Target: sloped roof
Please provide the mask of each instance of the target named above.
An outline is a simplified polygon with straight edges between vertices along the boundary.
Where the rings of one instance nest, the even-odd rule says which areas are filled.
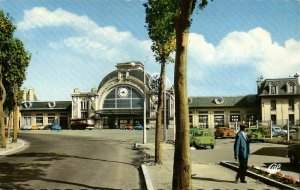
[[[72,101],[33,101],[31,102],[24,102],[20,107],[20,111],[31,110],[31,111],[38,110],[71,110]],[[51,102],[55,102],[54,104]],[[50,107],[49,105],[50,102]],[[26,104],[28,105],[25,105]]]
[[[278,87],[278,93],[275,95],[300,95],[300,88],[298,80],[298,78],[280,78],[276,79],[266,79],[260,83],[258,91],[258,94],[261,96],[271,95],[269,94],[269,86],[271,83],[275,83]],[[296,84],[296,93],[292,94],[287,92],[287,84],[290,82],[292,82]],[[273,97],[274,95],[275,94],[271,94]]]
[[[189,106],[191,108],[208,108],[227,107],[256,107],[259,102],[258,96],[256,95],[248,95],[244,96],[240,96],[222,97],[198,97],[189,97],[190,101]],[[220,99],[221,98],[222,101],[216,101],[216,98]]]

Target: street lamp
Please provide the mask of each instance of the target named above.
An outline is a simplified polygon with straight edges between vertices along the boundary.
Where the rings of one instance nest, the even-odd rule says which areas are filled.
[[[172,85],[171,87],[168,91],[168,93],[166,89],[165,88],[164,95],[164,142],[166,142],[168,138],[167,133],[167,127],[166,120],[167,122],[166,115],[166,114],[171,114],[171,110],[172,110],[173,120],[173,125],[174,133],[173,140],[175,141],[176,134],[176,130],[175,115],[175,103],[174,90]],[[167,108],[166,103],[166,94],[168,94],[170,98],[169,99],[169,110],[168,108],[169,112],[167,113],[166,112]],[[173,100],[173,105],[174,105],[173,107],[171,106],[172,102]],[[168,118],[170,118],[169,116]]]
[[[147,139],[146,128],[147,128],[146,123],[146,97],[147,99],[146,90],[146,77],[145,68],[143,64],[139,62],[134,61],[132,62],[118,64],[116,65],[117,69],[130,70],[142,70],[143,72],[143,81],[144,91],[143,114],[143,144],[145,144],[147,143]]]

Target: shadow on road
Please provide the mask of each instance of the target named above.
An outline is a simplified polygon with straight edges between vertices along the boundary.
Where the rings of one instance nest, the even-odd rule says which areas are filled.
[[[28,158],[28,157],[32,158],[36,157],[37,158],[32,161],[51,161],[60,160],[68,158],[72,158],[81,159],[91,160],[107,162],[117,163],[121,164],[125,164],[134,166],[138,166],[136,165],[138,164],[115,161],[100,159],[90,158],[78,156],[73,155],[69,155],[53,153],[42,153],[34,152],[30,152],[28,153],[23,153],[11,155],[6,156],[9,157],[24,157]]]
[[[223,182],[228,183],[234,183],[235,181],[224,180],[212,178],[200,177],[195,177],[193,174],[192,177],[193,180],[207,181],[220,182],[225,183]]]
[[[271,156],[282,157],[286,157],[286,153],[287,153],[286,147],[264,147],[252,153],[254,155],[258,155]]]
[[[9,155],[6,157],[33,158],[37,158],[32,160],[33,163],[19,163],[0,162],[0,189],[32,189],[28,183],[28,181],[35,180],[52,183],[57,183],[69,185],[78,186],[78,189],[105,189],[112,190],[112,188],[104,187],[95,187],[84,184],[74,182],[64,181],[56,179],[47,179],[46,175],[47,168],[52,167],[50,166],[54,164],[50,162],[70,158],[81,159],[85,159],[106,162],[131,165],[136,167],[139,166],[138,163],[130,163],[115,161],[101,159],[97,159],[77,156],[53,153],[27,152],[29,153],[24,153]],[[48,161],[48,164],[40,163],[34,163],[35,162]]]

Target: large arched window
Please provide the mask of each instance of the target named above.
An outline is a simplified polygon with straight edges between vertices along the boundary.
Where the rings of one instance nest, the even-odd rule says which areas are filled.
[[[128,86],[118,86],[109,92],[104,101],[103,109],[132,109],[143,108],[143,102],[144,98],[142,94],[136,89],[132,87]]]

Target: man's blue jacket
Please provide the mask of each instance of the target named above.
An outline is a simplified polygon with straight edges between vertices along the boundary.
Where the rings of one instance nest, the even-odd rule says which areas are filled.
[[[235,142],[234,145],[234,155],[236,159],[237,157],[246,159],[250,153],[250,143],[249,139],[242,134],[242,131],[239,131],[236,136]]]

